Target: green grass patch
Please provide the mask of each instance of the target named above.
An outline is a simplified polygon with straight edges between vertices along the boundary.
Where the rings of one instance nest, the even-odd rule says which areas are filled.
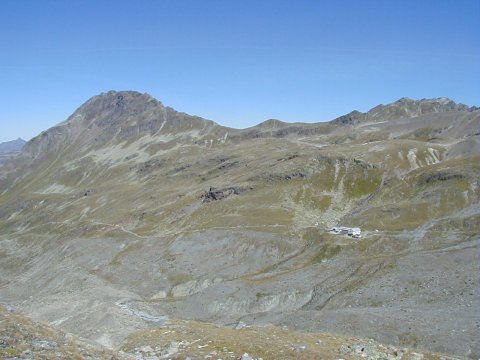
[[[378,170],[373,170],[368,171],[364,171],[363,176],[349,176],[345,182],[345,186],[344,190],[346,195],[351,198],[356,198],[367,195],[373,192],[379,186],[381,182],[381,178]]]
[[[264,297],[269,296],[269,294],[264,292],[257,292],[256,295],[257,300],[258,300]]]
[[[319,263],[325,260],[330,259],[337,255],[341,252],[341,247],[340,245],[328,244],[324,244],[313,256],[310,260],[311,263]]]

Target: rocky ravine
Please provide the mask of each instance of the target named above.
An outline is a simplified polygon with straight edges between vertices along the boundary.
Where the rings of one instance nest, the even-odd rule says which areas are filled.
[[[249,129],[236,130],[168,108],[150,96],[133,92],[111,92],[91,98],[64,122],[32,139],[17,156],[0,168],[0,301],[40,320],[112,348],[119,348],[128,336],[142,329],[156,330],[173,319],[198,320],[235,327],[240,320],[248,326],[272,324],[310,332],[326,332],[367,337],[402,348],[422,348],[461,356],[478,357],[479,314],[478,257],[479,190],[478,110],[443,99],[419,100],[402,99],[364,113],[355,112],[328,123],[291,125],[274,119]],[[361,240],[326,232],[333,225],[360,226],[363,232]]]

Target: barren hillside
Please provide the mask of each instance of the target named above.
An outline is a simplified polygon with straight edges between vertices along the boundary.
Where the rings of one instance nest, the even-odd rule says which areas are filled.
[[[392,104],[378,106],[366,113],[353,112],[327,123],[305,124],[270,120],[249,129],[233,129],[170,109],[148,95],[129,91],[104,93],[90,99],[63,122],[30,140],[19,154],[0,166],[0,301],[34,318],[112,348],[118,348],[137,331],[158,330],[168,321],[199,321],[234,327],[240,322],[257,326],[269,324],[305,332],[318,332],[370,338],[399,347],[410,347],[475,358],[480,356],[478,341],[480,330],[478,273],[479,229],[479,110],[443,98],[416,100],[403,98]],[[360,227],[362,232],[360,239],[329,233],[331,226]]]

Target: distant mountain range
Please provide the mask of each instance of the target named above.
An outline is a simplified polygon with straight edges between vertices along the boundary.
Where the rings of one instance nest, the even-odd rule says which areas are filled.
[[[23,147],[25,145],[26,141],[20,138],[18,138],[18,139],[10,141],[0,143],[0,154],[3,154],[16,152],[20,151]]]
[[[403,347],[416,347],[479,359],[480,291],[478,285],[480,241],[479,237],[480,209],[480,110],[442,98],[415,100],[406,98],[362,112],[355,111],[325,123],[287,123],[273,118],[248,129],[232,129],[202,118],[177,111],[148,95],[132,91],[112,91],[92,97],[63,122],[39,134],[0,166],[0,300],[39,320],[60,326],[65,330],[117,349],[134,330],[156,328],[167,319],[197,320],[234,327],[270,324],[305,331],[361,336]],[[361,239],[329,233],[332,226],[360,227]],[[251,336],[255,358],[283,358],[266,353],[268,346],[258,346]],[[212,344],[190,324],[195,348]],[[130,344],[133,349],[147,345],[150,334]],[[293,338],[284,351],[304,345]],[[230,343],[214,349],[221,352],[236,342]],[[299,358],[313,358],[296,349]],[[208,356],[230,357],[226,352]]]

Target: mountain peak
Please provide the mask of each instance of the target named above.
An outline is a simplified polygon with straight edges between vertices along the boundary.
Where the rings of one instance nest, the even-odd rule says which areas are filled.
[[[406,97],[402,97],[396,101],[391,104],[385,106],[394,105],[398,105],[396,106],[402,105],[406,106],[411,105],[419,105],[432,104],[442,108],[443,109],[437,108],[439,110],[468,110],[471,108],[466,105],[460,103],[456,103],[456,102],[447,97],[425,98],[418,100]],[[441,111],[434,111],[437,112],[443,112]]]
[[[379,105],[373,108],[366,113],[368,120],[389,120],[403,118],[412,118],[431,113],[442,113],[452,111],[472,111],[476,109],[475,107],[469,107],[463,104],[454,102],[454,101],[446,97],[442,97],[427,99],[423,99],[417,100],[405,97],[403,97],[394,102],[386,105]]]
[[[63,149],[74,146],[80,151],[118,145],[130,141],[134,141],[145,136],[164,135],[168,134],[167,138],[173,141],[192,141],[203,136],[215,126],[214,122],[179,112],[164,105],[149,94],[135,91],[115,91],[111,90],[92,97],[74,111],[72,115],[65,121],[43,132],[28,143],[27,150],[34,157],[38,154],[56,154]]]
[[[347,125],[354,125],[360,122],[365,118],[365,114],[357,110],[354,110],[349,113],[332,120],[332,123]]]
[[[414,99],[407,97],[403,97],[394,102],[395,103],[400,103],[411,102],[415,101]]]
[[[353,125],[367,121],[380,121],[393,120],[403,118],[412,118],[431,113],[441,113],[453,111],[474,111],[479,109],[474,106],[470,107],[461,103],[457,103],[446,97],[440,97],[428,99],[422,99],[418,100],[406,97],[403,97],[389,104],[381,104],[371,109],[365,113],[360,112],[356,110],[332,120],[332,123],[347,125]]]
[[[277,119],[269,119],[265,121],[264,121],[257,125],[257,127],[261,128],[270,129],[275,129],[283,127],[289,124]]]
[[[15,140],[0,143],[0,154],[5,153],[17,152],[21,150],[26,142],[26,141],[20,138],[20,137]]]
[[[106,92],[103,92],[90,98],[86,103],[88,103],[91,101],[96,101],[100,100],[107,101],[117,101],[128,100],[139,99],[143,100],[148,101],[154,100],[155,102],[159,102],[148,93],[142,93],[137,91],[127,90],[111,90]]]
[[[120,119],[122,115],[127,116],[136,114],[146,110],[147,107],[158,106],[163,108],[163,104],[162,104],[150,95],[146,93],[143,94],[135,91],[113,91],[113,90],[92,97],[77,109],[72,116],[86,118],[95,117],[100,118],[105,117]]]

